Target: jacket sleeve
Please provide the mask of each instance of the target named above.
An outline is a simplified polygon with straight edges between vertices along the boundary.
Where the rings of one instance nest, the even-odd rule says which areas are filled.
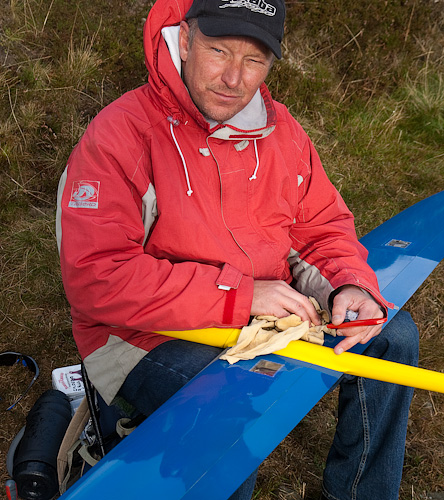
[[[157,259],[143,251],[146,232],[143,222],[143,198],[151,183],[145,165],[149,158],[149,140],[140,140],[136,134],[124,134],[121,123],[109,119],[106,112],[91,123],[82,139],[72,153],[59,187],[58,216],[58,234],[62,276],[67,297],[73,309],[90,324],[102,324],[142,331],[169,330],[182,330],[215,326],[242,326],[248,322],[253,290],[253,279],[243,276],[235,290],[226,291],[218,288],[216,283],[221,275],[221,267],[195,262],[173,263],[165,259]],[[123,142],[125,147],[115,147]]]
[[[307,139],[302,148],[299,168],[298,209],[291,232],[292,246],[290,261],[296,288],[302,293],[316,297],[323,308],[328,309],[330,295],[339,287],[348,284],[356,285],[369,292],[376,301],[385,308],[388,304],[380,294],[376,276],[374,272],[367,263],[368,252],[358,241],[354,225],[354,218],[338,192],[330,182],[322,166],[318,155],[311,141]]]

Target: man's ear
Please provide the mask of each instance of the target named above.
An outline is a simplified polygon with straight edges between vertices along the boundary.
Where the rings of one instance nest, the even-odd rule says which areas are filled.
[[[189,31],[190,29],[188,23],[185,21],[181,21],[180,25],[179,38],[179,51],[181,59],[184,63],[187,59],[189,50]]]

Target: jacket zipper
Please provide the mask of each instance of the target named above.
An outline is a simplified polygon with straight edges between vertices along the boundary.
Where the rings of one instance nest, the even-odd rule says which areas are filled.
[[[223,206],[223,202],[222,181],[220,169],[219,164],[210,146],[209,142],[209,138],[207,136],[206,143],[208,148],[216,164],[219,178],[220,182],[220,207],[222,220],[224,225],[228,231],[231,235],[234,241],[238,247],[244,254],[250,262],[252,269],[252,276],[254,279],[255,275],[254,264],[250,256],[240,244],[237,240],[230,228],[227,225],[224,217]]]

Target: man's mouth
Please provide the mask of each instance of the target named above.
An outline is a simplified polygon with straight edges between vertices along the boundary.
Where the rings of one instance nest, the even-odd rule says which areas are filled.
[[[217,91],[213,91],[214,93],[217,97],[218,98],[223,101],[230,102],[241,98],[242,96],[238,94],[231,94],[224,92]]]

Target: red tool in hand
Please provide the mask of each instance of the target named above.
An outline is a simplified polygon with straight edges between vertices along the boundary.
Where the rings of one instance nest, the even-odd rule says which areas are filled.
[[[351,311],[347,310],[344,322],[338,325],[333,325],[335,324],[331,323],[326,326],[331,329],[338,329],[355,327],[362,326],[369,326],[382,324],[386,322],[388,318],[371,318],[367,319],[357,320],[358,315],[355,311]]]
[[[355,327],[360,326],[369,326],[382,324],[386,322],[388,318],[374,318],[372,319],[367,319],[351,321],[347,321],[338,325],[334,325],[333,323],[328,324],[327,327],[331,329],[338,329]]]

